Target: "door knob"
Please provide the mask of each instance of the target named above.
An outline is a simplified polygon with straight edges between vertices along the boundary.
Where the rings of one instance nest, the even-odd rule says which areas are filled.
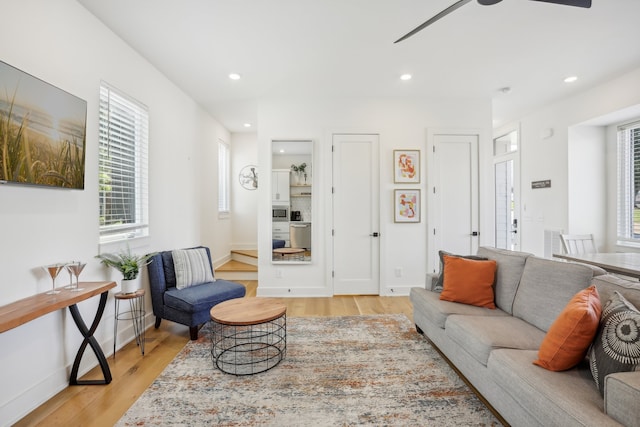
[[[471,236],[478,236],[479,234],[479,232],[475,231],[474,230],[471,234]]]
[[[375,237],[379,237],[379,233],[377,232],[372,232],[374,233],[370,234],[370,236]]]

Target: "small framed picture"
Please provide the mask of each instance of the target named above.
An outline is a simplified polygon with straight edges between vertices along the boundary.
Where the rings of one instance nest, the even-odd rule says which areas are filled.
[[[394,192],[394,222],[399,223],[420,223],[420,189],[396,189]]]
[[[394,183],[420,183],[420,150],[394,150]]]

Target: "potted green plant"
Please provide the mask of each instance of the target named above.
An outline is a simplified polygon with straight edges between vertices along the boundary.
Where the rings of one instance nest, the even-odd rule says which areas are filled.
[[[292,164],[291,166],[291,170],[293,173],[293,183],[294,185],[298,185],[300,179],[303,175],[306,183],[306,175],[305,171],[307,166],[306,163],[303,163],[299,165]]]
[[[151,258],[155,253],[144,255],[140,255],[132,254],[128,246],[126,251],[122,251],[116,254],[107,253],[96,255],[96,258],[100,259],[102,264],[108,267],[111,267],[121,272],[123,276],[121,287],[123,293],[130,293],[134,292],[140,288],[140,282],[139,275],[140,269],[151,262]]]
[[[291,165],[291,169],[292,175],[291,173],[292,178],[291,183],[293,185],[297,185],[298,183],[298,176],[299,168],[297,165],[293,164]]]
[[[306,185],[307,178],[306,169],[307,166],[306,163],[303,163],[298,166],[299,175],[304,177],[304,184]]]

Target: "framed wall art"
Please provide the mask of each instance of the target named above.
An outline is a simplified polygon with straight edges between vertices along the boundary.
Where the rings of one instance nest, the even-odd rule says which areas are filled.
[[[394,183],[420,183],[420,150],[394,150]]]
[[[394,192],[394,222],[399,223],[420,223],[420,189],[396,189]]]
[[[0,142],[0,183],[84,189],[86,130],[87,102],[86,101],[16,68],[0,60]]]

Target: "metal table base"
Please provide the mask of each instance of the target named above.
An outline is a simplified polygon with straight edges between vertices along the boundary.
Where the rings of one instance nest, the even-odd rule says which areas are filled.
[[[113,357],[115,358],[116,351],[117,331],[118,320],[132,320],[136,342],[140,349],[142,355],[144,355],[145,335],[145,314],[146,316],[144,300],[145,291],[144,289],[140,289],[133,293],[118,293],[114,294],[115,302],[114,331],[114,342]],[[124,300],[128,300],[130,309],[121,313],[119,311],[119,303]]]
[[[212,329],[212,358],[215,366],[223,372],[239,376],[256,374],[267,371],[280,363],[286,355],[286,313],[279,317],[270,321],[251,325],[230,325],[218,323],[214,319],[211,323]]]

